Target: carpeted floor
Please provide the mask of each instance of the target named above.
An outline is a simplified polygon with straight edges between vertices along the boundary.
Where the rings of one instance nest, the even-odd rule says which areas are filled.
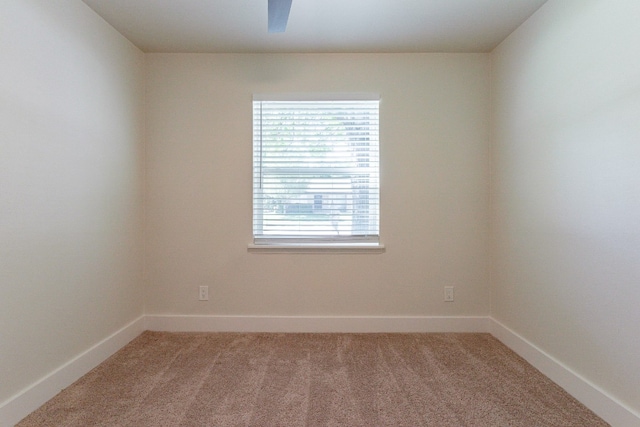
[[[20,422],[18,426],[404,426],[555,426],[604,426],[608,425],[517,355],[489,334],[246,334],[224,333],[145,333]]]

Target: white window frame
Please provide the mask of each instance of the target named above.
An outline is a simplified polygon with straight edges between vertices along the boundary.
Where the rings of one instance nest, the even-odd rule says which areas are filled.
[[[253,241],[249,245],[249,251],[304,252],[380,252],[385,249],[379,238],[380,220],[379,216],[380,204],[379,199],[380,185],[379,180],[380,166],[378,157],[375,166],[377,177],[376,185],[377,189],[376,200],[373,206],[375,210],[373,214],[377,233],[366,235],[326,236],[322,235],[314,237],[310,236],[298,237],[294,235],[269,235],[261,232],[261,220],[264,213],[260,205],[262,198],[259,181],[263,178],[262,161],[262,129],[257,129],[260,125],[256,123],[256,109],[261,102],[278,101],[292,102],[325,101],[374,101],[380,103],[380,94],[364,93],[334,94],[313,94],[258,94],[253,97],[254,110],[253,165],[253,206],[252,210],[253,226]],[[373,141],[379,154],[379,123],[375,128],[377,138]],[[323,202],[314,196],[313,205]],[[258,119],[263,116],[260,110]],[[326,169],[330,172],[331,168]]]

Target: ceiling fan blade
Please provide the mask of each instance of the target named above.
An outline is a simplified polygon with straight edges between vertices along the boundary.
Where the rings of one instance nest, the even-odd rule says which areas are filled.
[[[268,32],[284,32],[286,29],[288,19],[291,6],[292,0],[268,0]]]

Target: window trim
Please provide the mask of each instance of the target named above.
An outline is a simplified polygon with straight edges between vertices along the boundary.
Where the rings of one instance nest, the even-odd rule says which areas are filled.
[[[334,253],[351,254],[382,253],[386,251],[385,245],[379,241],[375,243],[353,243],[349,244],[343,243],[323,243],[325,244],[313,243],[287,244],[283,243],[277,244],[271,243],[267,244],[263,243],[248,243],[248,251],[252,253]]]
[[[314,240],[305,239],[297,240],[293,237],[280,236],[252,238],[252,240],[248,245],[248,251],[256,253],[381,253],[385,251],[385,247],[381,241],[379,223],[377,235],[365,236],[351,236],[344,238],[333,238]],[[253,101],[365,101],[381,101],[380,94],[368,92],[353,92],[351,93],[290,93],[268,94],[253,94]],[[252,202],[252,219],[255,207]],[[381,167],[378,163],[378,174]],[[252,152],[255,156],[254,148]]]

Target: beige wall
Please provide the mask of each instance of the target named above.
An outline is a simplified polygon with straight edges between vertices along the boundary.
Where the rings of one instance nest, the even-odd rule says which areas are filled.
[[[142,172],[142,97],[143,55],[79,1],[46,0],[1,0],[0,8],[0,404],[142,314]]]
[[[485,54],[296,54],[282,55],[238,54],[148,54],[147,58],[147,197],[146,262],[148,278],[146,314],[287,315],[317,316],[350,315],[485,315],[489,314],[488,255],[489,56]],[[378,92],[381,96],[381,237],[388,250],[382,254],[257,254],[246,251],[251,239],[252,94],[278,92],[354,92]],[[456,302],[443,303],[444,285],[456,285]],[[210,286],[210,302],[197,300],[198,285]]]
[[[640,118],[640,2],[633,0],[551,0],[493,52],[495,121],[493,201],[492,229],[495,259],[493,272],[492,315],[573,370],[640,413]]]

